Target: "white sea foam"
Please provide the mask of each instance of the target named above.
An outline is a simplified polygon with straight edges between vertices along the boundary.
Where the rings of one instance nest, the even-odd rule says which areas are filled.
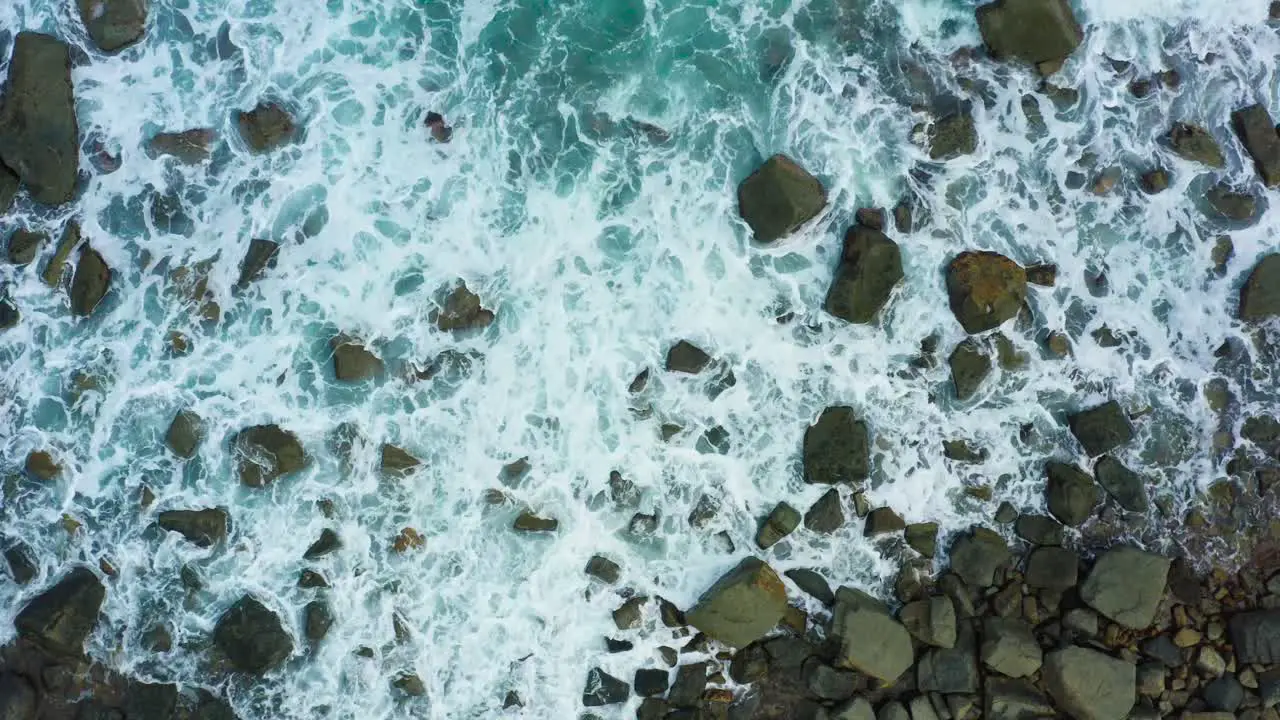
[[[927,155],[908,141],[914,124],[927,120],[900,76],[917,62],[944,94],[963,95],[947,55],[978,39],[969,5],[926,0],[835,9],[821,2],[797,3],[779,15],[751,2],[713,10],[658,0],[595,11],[591,2],[534,11],[522,3],[282,2],[200,0],[184,10],[159,2],[145,45],[75,69],[83,130],[122,156],[118,173],[92,176],[78,208],[85,236],[117,271],[113,294],[90,321],[74,321],[33,270],[1,269],[24,320],[0,338],[6,371],[0,414],[6,466],[16,468],[30,449],[52,446],[66,467],[63,480],[10,501],[4,531],[38,547],[44,581],[69,561],[107,558],[117,569],[93,652],[137,673],[190,684],[207,683],[205,642],[219,613],[246,591],[263,598],[301,639],[301,607],[320,593],[338,618],[327,639],[258,688],[234,680],[228,690],[243,717],[496,717],[507,689],[522,695],[525,718],[575,717],[588,667],[627,677],[673,640],[650,607],[643,631],[616,631],[609,614],[623,599],[581,573],[590,554],[604,553],[623,565],[622,587],[684,605],[751,548],[757,519],[782,499],[804,511],[823,491],[799,481],[799,438],[826,405],[851,404],[869,422],[876,450],[870,500],[952,532],[991,515],[995,505],[962,497],[965,484],[990,484],[1020,508],[1040,507],[1040,463],[1048,456],[1084,461],[1063,429],[1062,412],[1108,398],[1155,411],[1124,456],[1179,503],[1219,473],[1207,445],[1216,422],[1197,395],[1224,337],[1243,335],[1230,319],[1240,275],[1274,245],[1275,219],[1232,233],[1237,253],[1223,279],[1207,274],[1214,232],[1188,198],[1203,189],[1199,170],[1155,147],[1171,120],[1203,122],[1229,149],[1231,178],[1252,174],[1228,133],[1229,109],[1257,98],[1272,107],[1277,40],[1258,1],[1206,14],[1204,3],[1084,3],[1090,38],[1056,82],[1081,89],[1081,105],[1061,113],[1040,97],[1047,135],[1029,137],[1021,99],[1037,85],[1031,74],[976,61],[963,74],[986,83],[987,102],[972,97],[981,140],[978,153],[934,168],[929,182],[906,177]],[[940,268],[961,248],[997,249],[1023,262],[1056,262],[1058,286],[1033,292],[1034,328],[1004,331],[1031,362],[1017,373],[997,370],[970,405],[952,402],[945,357],[963,335],[948,311]],[[911,187],[932,221],[901,241],[907,278],[877,327],[848,327],[818,312],[852,210],[863,205],[892,206]],[[833,201],[827,214],[776,249],[751,248],[736,217],[735,185],[764,155],[786,150],[824,178]],[[816,567],[833,581],[877,589],[897,570],[853,521],[829,538],[802,531],[767,554],[778,568]],[[392,370],[450,349],[483,355],[468,376],[411,385],[394,378],[354,389],[333,384],[326,341],[339,330],[373,343]],[[244,426],[268,421],[297,432],[314,461],[306,471],[255,491],[236,483],[226,438]],[[267,96],[295,107],[304,133],[299,143],[269,156],[247,155],[231,117]],[[146,531],[155,509],[226,505],[235,527],[227,546],[207,551]],[[163,293],[167,268],[215,256],[209,287],[224,310],[224,325],[206,334]],[[440,288],[463,278],[498,315],[493,327],[471,338],[442,335],[428,321]],[[666,348],[685,337],[732,365],[738,383],[713,400],[697,381],[661,371]],[[147,158],[143,145],[151,132],[206,126],[220,133],[213,161],[195,168]],[[616,468],[644,491],[639,510],[661,514],[658,537],[638,542],[626,533],[631,512],[592,502]],[[208,421],[208,439],[186,468],[165,454],[161,437],[174,412],[188,405]],[[1128,168],[1120,189],[1104,197],[1062,187],[1083,152]],[[78,23],[37,0],[0,7],[0,25],[81,37]],[[340,532],[343,550],[315,564],[334,586],[325,593],[295,588],[303,552],[325,526]],[[191,236],[160,231],[148,219],[146,187],[187,194]],[[278,265],[244,294],[232,292],[250,238],[282,242]],[[376,477],[377,446],[392,441],[424,459],[424,470],[399,483]],[[671,131],[670,145],[599,133],[597,113],[642,119]],[[772,86],[760,83],[759,41],[768,31],[788,36],[794,57]],[[1177,57],[1184,87],[1138,103],[1126,95],[1128,79],[1164,70]],[[367,437],[347,475],[325,447],[329,432],[349,420]],[[504,463],[527,456],[533,470],[501,507],[484,502]],[[521,538],[508,528],[522,507],[560,519],[555,535]],[[178,652],[160,659],[142,648],[139,634],[158,619],[172,623]],[[1150,198],[1132,188],[1134,171],[1160,162],[1173,171],[1172,189]],[[964,437],[992,453],[977,467],[944,462],[941,440]],[[420,118],[427,109],[443,109],[457,128],[449,146],[427,142]],[[1075,353],[1069,363],[1041,359],[1040,333],[1070,329]],[[721,514],[707,531],[690,531],[685,519],[703,492],[719,499]],[[1145,353],[1101,348],[1089,335],[1103,326],[1134,334]],[[939,365],[922,373],[903,373],[927,334],[940,335]],[[1,633],[37,584],[0,587]],[[68,400],[72,374],[85,368],[107,379],[74,405]],[[426,683],[426,699],[397,698],[389,681],[410,670]],[[389,543],[407,525],[426,536],[425,549],[397,556]],[[699,451],[698,437],[715,424],[730,433],[727,455]],[[192,354],[173,360],[161,351],[170,328],[192,336]],[[178,578],[184,563],[198,565],[207,589],[187,600]],[[12,221],[57,228],[69,214],[21,210]],[[224,23],[237,52],[222,61],[210,52]],[[1094,297],[1085,278],[1105,267],[1110,294]],[[651,383],[638,399],[627,394],[629,380],[647,366]],[[634,639],[634,651],[606,654],[604,635]],[[301,240],[301,226],[322,204],[327,223]],[[57,527],[64,512],[85,524],[74,539]],[[158,496],[153,511],[136,507],[144,483]],[[897,28],[895,36],[855,39],[865,27]],[[412,636],[397,645],[392,614],[400,613]],[[711,537],[725,529],[738,549],[725,555]],[[658,434],[663,421],[686,428],[668,444]],[[1102,54],[1135,64],[1118,78]],[[318,499],[335,501],[336,520],[317,513]],[[1029,446],[1016,439],[1023,423],[1036,427]]]

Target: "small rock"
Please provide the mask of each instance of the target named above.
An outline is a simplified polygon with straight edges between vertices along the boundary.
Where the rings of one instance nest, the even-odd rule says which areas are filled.
[[[806,513],[804,517],[805,527],[814,532],[829,534],[840,528],[845,520],[838,490],[832,488],[822,495]]]
[[[886,214],[883,208],[859,208],[855,214],[855,220],[857,224],[870,229],[878,231],[884,231],[886,222]]]
[[[99,253],[86,244],[82,249],[74,273],[70,291],[72,314],[81,317],[87,317],[92,313],[109,290],[113,272]]]
[[[38,568],[29,546],[19,541],[4,551],[4,558],[9,568],[11,577],[16,585],[27,585],[38,576]]]
[[[1013,523],[1018,519],[1018,513],[1015,507],[1007,501],[1003,501],[998,508],[993,518],[997,524],[1006,525]]]
[[[858,689],[859,680],[857,674],[849,671],[839,670],[823,663],[818,662],[810,664],[806,676],[806,685],[811,695],[819,700],[839,702],[850,699]]]
[[[496,317],[494,312],[483,307],[479,296],[470,290],[463,281],[446,294],[441,310],[432,312],[430,318],[442,332],[457,332],[482,329],[492,324]]]
[[[960,156],[973,154],[977,150],[978,136],[972,113],[965,110],[946,115],[934,121],[929,134],[929,152],[931,160],[940,161],[953,159]]]
[[[361,344],[344,335],[341,335],[331,340],[335,376],[339,381],[350,382],[357,382],[383,374],[384,368],[382,360]]]
[[[313,643],[318,643],[326,636],[334,621],[331,609],[325,601],[319,599],[309,602],[304,608],[304,629],[306,637]]]
[[[779,154],[771,157],[739,185],[738,192],[739,214],[752,230],[756,241],[762,243],[772,243],[792,233],[821,212],[827,204],[827,193],[821,182],[789,157]]]
[[[957,399],[962,402],[966,401],[974,395],[991,372],[992,364],[990,356],[972,339],[966,339],[956,346],[949,358],[952,380]]]
[[[213,129],[193,129],[179,132],[163,132],[153,136],[147,144],[147,152],[150,157],[171,156],[185,164],[200,164],[210,158],[210,147],[217,137]]]
[[[1227,673],[1214,680],[1204,687],[1203,694],[1204,699],[1211,709],[1218,711],[1233,713],[1241,706],[1245,697],[1245,690],[1233,674]]]
[[[1077,720],[1121,720],[1127,717],[1135,702],[1136,688],[1136,670],[1133,665],[1091,649],[1073,646],[1049,653],[1044,659],[1043,674],[1044,682],[1049,692],[1060,708]]]
[[[988,458],[987,450],[980,448],[975,449],[967,442],[963,440],[945,440],[943,444],[943,453],[946,458],[959,462],[968,463],[982,463]]]
[[[1133,437],[1133,429],[1126,414],[1115,400],[1070,416],[1069,421],[1072,433],[1092,458],[1109,453],[1131,441]]]
[[[884,507],[872,510],[866,518],[863,533],[865,537],[876,537],[887,534],[896,533],[904,530],[906,526],[905,521],[891,508]]]
[[[414,673],[401,673],[392,684],[394,688],[411,697],[420,697],[426,694],[426,688],[424,683],[418,675]]]
[[[633,684],[636,694],[643,697],[663,695],[667,691],[669,684],[668,671],[661,669],[638,669],[635,674]]]
[[[1217,677],[1222,675],[1226,670],[1226,662],[1218,652],[1211,646],[1205,645],[1200,647],[1195,660],[1195,667],[1197,671],[1209,677]]]
[[[1184,123],[1175,123],[1165,139],[1174,153],[1187,160],[1200,163],[1213,168],[1225,168],[1225,158],[1218,143],[1208,131],[1200,126]]]
[[[826,580],[817,572],[807,569],[798,568],[786,571],[784,575],[793,582],[804,592],[812,596],[826,606],[832,606],[835,602],[835,597]]]
[[[979,691],[980,679],[977,656],[972,636],[972,631],[966,623],[958,632],[955,648],[935,648],[927,651],[920,659],[917,666],[917,686],[923,692],[937,692],[946,694],[959,693],[975,693]]]
[[[801,519],[800,513],[788,504],[781,501],[769,514],[762,523],[757,533],[756,540],[758,545],[763,549],[768,549],[791,533],[799,526]]]
[[[1263,256],[1252,270],[1240,292],[1239,316],[1242,321],[1250,323],[1257,323],[1280,315],[1280,253]]]
[[[1124,509],[1131,512],[1145,512],[1150,508],[1145,487],[1142,477],[1130,470],[1118,460],[1108,455],[1099,459],[1094,468],[1097,482]]]
[[[48,482],[56,479],[61,473],[61,466],[54,461],[50,453],[43,451],[32,451],[27,456],[24,467],[27,474],[36,479]]]
[[[868,324],[873,322],[887,303],[894,289],[904,278],[900,248],[879,230],[856,224],[849,229],[844,240],[842,259],[826,296],[824,307],[827,312],[850,323]]]
[[[0,107],[0,161],[17,175],[36,201],[46,205],[61,205],[73,198],[79,167],[79,137],[71,72],[71,51],[67,44],[49,35],[26,31],[16,34],[9,64],[3,103]]]
[[[1095,612],[1086,608],[1075,608],[1067,612],[1063,618],[1063,628],[1081,634],[1087,637],[1095,637],[1099,631],[1099,618]]]
[[[336,532],[326,527],[321,533],[319,538],[308,547],[304,554],[304,559],[309,560],[315,560],[330,554],[340,548],[342,544],[340,539]]]
[[[985,618],[983,629],[983,641],[980,649],[982,662],[990,669],[1007,676],[1018,678],[1032,675],[1040,669],[1042,661],[1042,653],[1030,626],[1021,620],[997,618]]]
[[[265,153],[276,149],[292,141],[296,133],[296,129],[293,117],[282,105],[272,102],[261,102],[250,111],[236,113],[236,121],[241,137],[251,150],[256,153]]]
[[[1090,606],[1106,617],[1130,629],[1141,630],[1151,626],[1165,589],[1170,565],[1169,559],[1128,546],[1117,546],[1107,551],[1098,558],[1085,581],[1080,587],[1080,596]]]
[[[313,570],[305,569],[300,574],[297,586],[301,588],[318,589],[331,587],[323,575]]]
[[[308,460],[300,442],[294,434],[275,425],[260,425],[247,428],[236,435],[232,442],[233,448],[239,452],[239,477],[242,484],[251,487],[262,487],[285,475],[302,469]]]
[[[1270,609],[1240,613],[1233,616],[1227,624],[1237,660],[1240,665],[1256,663],[1266,665],[1280,663],[1280,610]]]
[[[588,562],[585,568],[584,572],[588,575],[595,577],[608,584],[612,584],[616,583],[620,576],[621,570],[620,566],[616,563],[609,559],[599,555],[594,555]]]
[[[869,441],[866,425],[856,418],[852,407],[834,406],[824,410],[817,422],[806,430],[803,443],[804,476],[806,482],[820,484],[857,483],[869,477]]]
[[[47,237],[44,233],[33,232],[21,227],[13,232],[7,243],[7,260],[12,264],[21,266],[29,264],[34,261],[42,244],[46,243]]]
[[[1045,467],[1047,482],[1046,490],[1048,507],[1053,516],[1065,525],[1075,527],[1083,524],[1089,517],[1097,501],[1097,493],[1094,481],[1087,473],[1072,465],[1050,460]]]
[[[280,665],[293,652],[293,640],[285,629],[278,615],[251,596],[245,595],[219,618],[214,630],[213,638],[215,646],[225,655],[238,670],[255,675],[262,675]]]

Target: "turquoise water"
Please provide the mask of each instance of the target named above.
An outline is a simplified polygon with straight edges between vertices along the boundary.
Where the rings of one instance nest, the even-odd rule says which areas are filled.
[[[1077,8],[1090,36],[1057,82],[1080,89],[1081,101],[1063,109],[1036,95],[1045,127],[1037,131],[1022,106],[1039,81],[1025,71],[951,56],[977,40],[972,2],[342,2],[155,2],[146,41],[114,57],[95,54],[74,72],[82,131],[121,157],[120,171],[91,174],[79,206],[53,211],[22,205],[6,223],[58,229],[73,213],[116,273],[112,294],[88,321],[76,321],[33,269],[0,268],[24,321],[1,335],[0,469],[16,473],[30,450],[50,448],[65,467],[56,484],[14,483],[5,500],[4,533],[35,545],[44,579],[71,562],[108,560],[117,570],[91,651],[129,671],[167,681],[211,685],[206,641],[219,613],[246,591],[263,598],[301,638],[301,607],[323,594],[338,619],[328,637],[261,684],[231,679],[226,690],[243,718],[496,718],[508,689],[525,699],[525,718],[574,718],[589,666],[627,677],[672,639],[651,607],[643,629],[618,633],[609,614],[623,599],[581,574],[592,553],[608,554],[624,567],[623,586],[685,606],[752,547],[756,520],[782,499],[804,510],[822,493],[799,480],[799,438],[826,405],[851,404],[869,422],[876,450],[869,500],[952,532],[992,513],[1000,499],[1038,508],[1042,460],[1077,454],[1059,413],[1115,397],[1134,413],[1151,407],[1125,457],[1176,510],[1224,471],[1210,439],[1219,422],[1200,397],[1223,340],[1248,338],[1231,317],[1241,276],[1275,244],[1276,220],[1227,229],[1203,218],[1191,198],[1207,173],[1162,151],[1156,141],[1176,119],[1205,123],[1228,149],[1230,178],[1253,177],[1226,125],[1231,108],[1264,100],[1276,115],[1274,59],[1280,48],[1261,1],[1208,11],[1195,3],[1085,2]],[[1059,285],[1033,294],[1031,321],[1003,328],[1027,366],[994,374],[971,404],[954,403],[945,365],[904,373],[924,337],[936,332],[942,358],[963,336],[947,308],[941,269],[959,249],[995,249],[1025,263],[1056,262]],[[899,240],[907,277],[878,327],[848,327],[819,312],[845,230],[858,206],[892,207],[910,193],[928,222]],[[769,154],[788,152],[825,181],[832,201],[825,215],[775,249],[754,247],[736,216],[736,185]],[[831,537],[802,532],[767,553],[775,568],[816,567],[836,582],[878,590],[897,567],[851,523]],[[240,428],[269,421],[297,433],[313,462],[263,490],[238,485],[227,440]],[[965,101],[972,104],[981,139],[977,154],[937,166],[913,141],[914,126]],[[247,153],[231,116],[267,97],[289,105],[303,130],[297,143],[267,156]],[[158,509],[229,506],[235,530],[226,545],[203,551],[149,529]],[[732,366],[738,383],[718,395],[659,370],[668,346],[685,337]],[[443,289],[462,278],[498,316],[484,332],[453,337],[429,322]],[[350,387],[335,382],[327,340],[340,331],[365,339],[387,362],[387,378]],[[194,167],[148,158],[143,144],[157,130],[216,129],[212,159]],[[205,261],[223,320],[210,328],[170,288],[173,269]],[[661,515],[658,537],[638,540],[626,531],[633,511],[594,501],[617,468],[643,491],[639,510]],[[39,28],[80,43],[79,21],[36,0],[0,7],[0,27]],[[178,464],[162,445],[170,418],[186,406],[207,419],[208,438],[193,461]],[[280,242],[278,265],[244,292],[233,289],[250,238]],[[424,470],[395,484],[375,473],[380,443],[397,443],[424,461]],[[1228,376],[1246,412],[1273,402],[1270,370]],[[1172,68],[1182,72],[1182,87],[1138,103],[1127,95],[1128,80]],[[1070,187],[1070,170],[1092,174],[1115,163],[1129,178],[1107,196]],[[411,384],[404,376],[447,350],[478,356],[469,367]],[[987,463],[962,467],[943,460],[941,441],[958,437],[989,449]],[[353,421],[366,439],[345,469],[327,445],[331,432]],[[530,538],[509,531],[524,507],[560,520],[555,536]],[[1172,169],[1172,189],[1145,197],[1130,178],[1156,161]],[[159,620],[172,625],[177,650],[163,657],[143,649],[141,633]],[[313,565],[301,555],[325,526],[340,532],[344,549]],[[1067,362],[1045,359],[1039,341],[1050,329],[1070,332],[1075,354]],[[428,109],[443,112],[455,128],[449,145],[430,143],[420,121]],[[721,512],[705,532],[683,522],[704,493],[719,501]],[[1230,229],[1236,252],[1222,276],[1209,272],[1214,237]],[[1179,543],[1164,517],[1131,523],[1153,543]],[[397,555],[389,546],[404,526],[426,536],[422,551]],[[420,675],[427,695],[405,699],[389,685],[403,671]],[[40,584],[0,588],[7,620]],[[524,456],[533,470],[515,488],[502,485],[499,469]],[[296,588],[298,572],[314,565],[334,587],[324,592]],[[175,196],[186,221],[157,225],[155,204]],[[1123,349],[1104,348],[1092,335],[1103,327],[1136,338]],[[729,451],[715,453],[699,438],[718,425],[729,433]],[[192,352],[176,359],[164,347],[171,330],[189,336]],[[179,573],[189,563],[205,580],[204,591],[187,594]],[[635,641],[629,653],[606,654],[605,634]],[[991,504],[965,497],[965,486],[994,485]],[[626,386],[647,366],[650,387],[633,397]],[[1088,280],[1105,268],[1109,291],[1100,296]],[[144,485],[157,496],[150,509],[137,505]],[[1133,63],[1120,77],[1103,55]],[[486,503],[488,489],[503,488],[505,504]],[[724,531],[738,548],[727,554],[715,534]],[[61,525],[64,513],[82,525],[70,536]],[[412,631],[397,643],[393,614]],[[664,442],[663,422],[684,428]]]

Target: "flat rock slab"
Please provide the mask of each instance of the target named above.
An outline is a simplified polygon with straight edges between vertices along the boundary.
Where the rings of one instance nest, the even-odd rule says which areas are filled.
[[[778,154],[773,156],[741,183],[738,190],[739,213],[751,228],[757,241],[763,243],[772,243],[790,234],[820,213],[827,205],[827,193],[821,182],[787,155]]]
[[[99,253],[87,245],[82,250],[74,273],[70,291],[71,308],[74,315],[84,317],[91,315],[110,288],[113,272]]]
[[[901,623],[884,613],[870,607],[856,607],[843,613],[840,623],[842,642],[839,660],[841,666],[859,671],[886,684],[893,684],[914,663],[914,653],[910,634]]]
[[[69,47],[52,36],[30,32],[20,32],[16,38],[0,113],[0,160],[16,173],[36,201],[50,205],[60,205],[72,199],[79,169],[79,131],[75,113]]]
[[[91,39],[97,47],[106,52],[115,52],[135,43],[143,36],[148,16],[148,0],[76,0],[79,13]]]
[[[773,569],[758,558],[748,557],[714,583],[699,599],[695,606],[686,613],[686,621],[709,637],[734,647],[743,647],[762,637],[775,627],[787,610],[787,601],[785,587]]]
[[[1268,665],[1280,663],[1280,610],[1262,610],[1237,614],[1229,622],[1229,628],[1237,660],[1240,665],[1255,663]]]
[[[1252,158],[1259,174],[1268,187],[1280,186],[1280,137],[1276,129],[1276,124],[1264,106],[1254,105],[1232,112],[1232,123],[1238,137]]]
[[[293,652],[293,639],[285,629],[278,615],[252,596],[246,595],[222,615],[215,627],[213,635],[214,643],[239,671],[257,675],[261,675],[279,666]]]
[[[1240,319],[1245,322],[1260,322],[1280,315],[1280,254],[1271,254],[1262,257],[1252,270],[1241,290],[1239,313]]]
[[[984,42],[994,57],[1018,59],[1033,64],[1064,60],[1083,42],[1083,32],[1073,13],[1067,0],[1000,0],[977,8],[977,20]]]
[[[1077,720],[1124,720],[1136,702],[1136,666],[1092,649],[1072,646],[1051,653],[1045,658],[1042,676],[1051,697],[1056,701],[1058,708]]]

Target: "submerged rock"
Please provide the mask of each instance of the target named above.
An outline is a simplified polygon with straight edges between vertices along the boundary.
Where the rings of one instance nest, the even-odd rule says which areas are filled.
[[[255,238],[251,240],[240,268],[240,273],[235,287],[242,289],[246,288],[253,282],[260,278],[267,269],[275,267],[280,244],[267,240]]]
[[[878,230],[864,225],[854,225],[845,235],[843,255],[825,300],[825,308],[827,312],[848,322],[862,324],[872,323],[904,276],[899,246]]]
[[[220,617],[214,629],[213,638],[214,644],[231,662],[236,669],[250,674],[261,675],[279,666],[293,651],[293,639],[285,629],[278,615],[252,596],[246,594]]]
[[[1134,665],[1087,648],[1072,646],[1048,654],[1044,662],[1043,673],[1044,683],[1059,708],[1077,720],[1122,720],[1127,717],[1135,702],[1136,694],[1136,670]]]
[[[421,461],[400,447],[385,443],[380,448],[380,471],[385,475],[392,477],[405,477],[421,465]]]
[[[135,43],[143,36],[147,20],[148,0],[77,0],[77,5],[81,19],[95,45],[105,52],[115,52]]]
[[[1144,630],[1152,624],[1164,593],[1171,563],[1167,558],[1126,546],[1117,546],[1103,553],[1098,559],[1080,589],[1080,596],[1088,605],[1116,623],[1135,630]]]
[[[357,382],[383,374],[384,368],[382,360],[360,343],[344,335],[340,335],[331,340],[331,346],[333,353],[333,364],[336,378],[340,381],[349,382]]]
[[[951,310],[967,333],[976,334],[995,328],[1017,315],[1026,299],[1027,283],[1025,270],[1008,258],[997,253],[981,251],[968,251],[960,254],[951,261],[947,273],[947,287]]]
[[[1130,442],[1133,437],[1133,429],[1126,414],[1117,401],[1113,400],[1070,416],[1069,423],[1072,433],[1091,458],[1108,453]]]
[[[186,164],[200,164],[210,157],[210,148],[216,138],[216,133],[211,129],[191,129],[178,132],[162,132],[152,137],[147,144],[147,152],[150,157],[171,156]]]
[[[818,484],[857,483],[869,477],[869,443],[867,427],[863,422],[857,419],[852,408],[844,406],[833,406],[825,409],[815,424],[807,428],[803,440],[804,481]]]
[[[1268,188],[1280,185],[1280,136],[1277,132],[1276,124],[1265,107],[1259,103],[1236,111],[1232,113],[1232,121],[1235,132],[1253,160],[1259,174]]]
[[[86,567],[80,566],[74,568],[51,587],[29,601],[17,615],[14,622],[18,635],[53,654],[77,657],[82,655],[84,643],[96,626],[101,606],[105,596],[105,589],[98,577]]]
[[[443,305],[439,311],[433,311],[431,319],[440,331],[453,332],[482,329],[489,326],[495,320],[495,314],[482,306],[479,296],[469,290],[464,282],[460,282],[444,299]]]
[[[930,158],[934,160],[947,160],[974,153],[977,149],[978,137],[972,113],[966,110],[947,115],[936,120],[930,130],[929,141]]]
[[[209,547],[225,540],[229,526],[229,514],[224,508],[207,508],[194,510],[174,510],[161,512],[157,519],[157,525],[164,530],[180,534],[190,542],[200,547]]]
[[[1035,65],[1046,63],[1060,64],[1083,42],[1083,31],[1075,18],[1069,3],[1065,0],[999,0],[980,7],[976,11],[978,25],[985,44],[994,57],[1016,59]]]
[[[738,192],[739,213],[752,230],[757,241],[763,243],[772,243],[790,234],[820,213],[827,205],[827,193],[821,182],[789,157],[779,154],[771,157],[739,185]]]
[[[14,43],[0,114],[0,160],[18,176],[36,201],[49,205],[60,205],[72,199],[79,169],[79,133],[75,111],[69,46],[54,37],[34,32],[19,32]]]
[[[304,631],[307,639],[313,643],[317,643],[324,639],[334,622],[332,610],[326,601],[319,598],[310,602],[304,607],[303,618]]]
[[[991,357],[972,339],[966,339],[957,345],[948,359],[957,399],[962,402],[967,401],[975,394],[992,369]]]
[[[55,461],[50,453],[45,451],[31,451],[25,460],[24,469],[27,474],[36,479],[48,482],[54,480],[61,474],[61,466]]]
[[[240,480],[243,484],[252,487],[262,487],[283,476],[302,469],[308,460],[300,442],[294,434],[273,424],[248,427],[233,438],[233,447],[240,454],[238,471]]]
[[[249,112],[236,112],[236,121],[241,137],[251,150],[256,153],[268,152],[291,142],[296,132],[295,124],[292,116],[282,105],[271,102],[261,102]]]
[[[201,416],[190,410],[183,410],[175,415],[166,433],[165,442],[169,449],[176,455],[182,458],[192,458],[204,436],[203,422]]]
[[[70,289],[71,310],[74,315],[84,317],[90,315],[98,305],[109,289],[113,273],[100,254],[86,244],[81,251]]]
[[[1207,130],[1199,126],[1186,123],[1175,123],[1165,138],[1174,153],[1187,160],[1200,163],[1213,168],[1225,168],[1225,159],[1219,144]]]
[[[1257,198],[1250,194],[1236,191],[1230,186],[1224,183],[1218,183],[1207,192],[1205,197],[1211,208],[1224,218],[1239,222],[1245,222],[1253,219],[1257,213]]]
[[[1084,471],[1073,465],[1050,460],[1045,467],[1047,482],[1046,491],[1048,508],[1054,517],[1065,525],[1075,527],[1083,524],[1088,518],[1097,502],[1097,491],[1093,479]]]
[[[684,616],[688,623],[710,638],[734,647],[744,647],[759,639],[773,629],[782,618],[787,608],[786,591],[780,579],[771,567],[757,558],[747,557],[713,584]]]
[[[1258,322],[1275,317],[1280,316],[1280,253],[1263,256],[1251,271],[1240,291],[1240,299],[1239,318],[1245,322]]]

